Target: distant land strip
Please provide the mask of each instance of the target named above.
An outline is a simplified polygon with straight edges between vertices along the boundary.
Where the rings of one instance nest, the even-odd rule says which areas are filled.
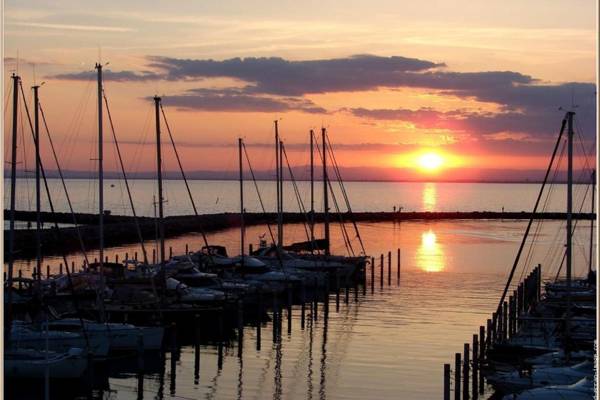
[[[460,212],[401,212],[352,212],[353,219],[358,222],[395,222],[415,220],[482,220],[486,219],[527,220],[532,217],[532,212],[506,212],[484,211]],[[240,226],[240,213],[220,213],[216,214],[173,216],[165,217],[165,237],[168,238],[190,233],[215,232]],[[58,232],[49,226],[55,222],[61,224],[73,224],[73,215],[69,213],[58,213],[42,212],[41,218],[44,224],[44,228],[41,233],[42,241],[42,252],[44,256],[67,254],[80,251],[76,227],[61,227]],[[105,248],[139,243],[133,216],[106,215],[104,219],[104,236]],[[32,229],[20,229],[15,231],[15,255],[17,259],[33,259],[36,254],[36,234],[35,229],[36,213],[32,211],[16,211],[16,221],[31,222]],[[97,249],[99,241],[98,214],[79,213],[75,215],[87,251]],[[277,219],[276,213],[246,213],[244,219],[246,226],[270,224],[276,225]],[[149,217],[137,217],[144,240],[154,240],[156,235],[156,219]],[[566,213],[560,212],[535,213],[535,220],[566,220]],[[284,213],[284,223],[303,223],[307,221],[307,215],[300,213]],[[350,213],[332,213],[329,218],[333,225],[341,220],[350,221]],[[573,213],[573,219],[586,220],[596,219],[596,214],[588,213]],[[8,231],[4,230],[4,256],[7,260]],[[315,223],[323,223],[323,213],[315,213]],[[10,216],[9,210],[4,210],[4,219],[8,220]]]

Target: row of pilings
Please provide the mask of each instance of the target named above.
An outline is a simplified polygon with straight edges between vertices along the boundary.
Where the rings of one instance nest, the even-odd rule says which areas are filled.
[[[464,343],[462,353],[455,353],[454,363],[444,364],[444,374],[443,395],[444,400],[458,400],[477,399],[485,393],[485,384],[484,369],[489,365],[491,360],[489,356],[495,345],[506,343],[520,331],[520,318],[525,315],[541,300],[541,265],[538,264],[502,304],[497,311],[492,313],[491,318],[487,319],[486,324],[480,326],[478,332],[474,333],[471,342]]]

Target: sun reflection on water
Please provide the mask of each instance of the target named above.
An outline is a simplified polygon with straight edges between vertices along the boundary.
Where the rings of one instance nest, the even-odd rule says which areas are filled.
[[[437,243],[437,236],[431,229],[421,234],[421,244],[416,253],[416,258],[417,266],[424,271],[429,272],[439,272],[445,269],[445,260],[442,246]]]
[[[436,210],[437,196],[436,184],[431,182],[427,182],[429,183],[425,183],[424,188],[422,194],[422,203],[423,211],[431,212]]]

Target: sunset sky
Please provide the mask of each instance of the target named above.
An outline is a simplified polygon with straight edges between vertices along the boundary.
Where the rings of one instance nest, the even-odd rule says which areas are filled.
[[[154,166],[152,95],[160,94],[186,170],[235,170],[237,137],[244,136],[256,169],[273,168],[273,120],[280,119],[281,132],[294,166],[306,166],[309,129],[328,128],[339,161],[351,178],[392,179],[521,179],[538,177],[532,171],[545,169],[564,111],[576,103],[578,129],[589,154],[594,154],[596,57],[595,0],[546,1],[367,1],[172,1],[56,1],[5,0],[5,16],[5,117],[11,114],[6,106],[11,74],[17,67],[27,93],[34,80],[46,83],[40,90],[43,108],[65,170],[94,170],[96,111],[94,65],[99,59],[106,64],[105,87],[119,140],[125,150],[130,171],[150,171]],[[106,169],[116,170],[112,147],[109,142]],[[174,158],[167,152],[165,169],[176,170]],[[54,169],[46,150],[47,169]],[[109,128],[106,124],[106,141],[111,142]]]

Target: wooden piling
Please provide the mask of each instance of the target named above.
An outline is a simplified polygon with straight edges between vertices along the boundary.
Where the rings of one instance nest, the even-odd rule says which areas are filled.
[[[502,336],[503,341],[506,341],[508,337],[508,331],[507,327],[508,323],[508,302],[504,300],[503,307],[503,338]]]
[[[47,279],[50,278],[50,265],[47,265],[46,268],[46,277]]]
[[[155,264],[156,262],[156,249],[152,249],[152,263]]]
[[[484,390],[484,384],[483,373],[481,372],[482,366],[485,358],[486,346],[485,326],[479,326],[479,349],[478,353],[479,365],[478,383],[479,389],[479,394],[483,394]]]
[[[339,312],[340,300],[340,280],[339,271],[336,270],[336,312]]]
[[[128,252],[125,252],[124,260],[129,260],[129,257]]]
[[[200,318],[198,314],[195,314],[194,317],[194,374],[194,382],[199,381],[200,361],[200,337],[201,333]]]
[[[463,400],[469,399],[469,381],[470,363],[469,358],[470,360],[470,347],[469,343],[464,343],[463,360],[463,372],[462,376],[463,380]]]
[[[472,399],[478,399],[478,385],[479,363],[479,346],[478,335],[474,333],[472,340],[472,362],[473,366],[472,371]]]
[[[138,253],[136,250],[134,253],[134,260],[137,261],[138,261]]]
[[[349,284],[348,277],[346,274],[345,279],[345,304],[348,305],[349,303]]]
[[[375,268],[375,258],[373,257],[371,257],[371,278],[370,282],[371,288],[371,293],[374,293],[375,279],[375,272],[374,274]]]
[[[118,263],[119,262],[119,258],[118,254],[115,254],[115,263]]]
[[[306,301],[306,290],[304,281],[302,281],[301,284],[301,328],[303,331],[305,327],[305,323]]]
[[[71,272],[75,272],[75,263],[73,260],[71,263]]]
[[[542,279],[542,268],[541,264],[538,264],[536,272],[536,279],[537,277],[536,286],[536,302],[539,302],[541,299]]]
[[[392,258],[391,251],[388,251],[388,286],[392,285],[391,284],[391,264]]]
[[[142,372],[144,368],[144,347],[143,334],[141,330],[142,329],[138,330],[137,343],[137,356],[138,372]]]
[[[185,253],[186,255],[189,254],[189,247],[187,242],[185,245]]]
[[[249,243],[249,252],[248,254],[252,255],[253,253],[253,244],[251,243]]]
[[[319,293],[319,289],[318,278],[315,277],[313,282],[314,284],[314,291],[313,296],[314,306],[313,319],[316,320],[318,319],[318,309]]]
[[[18,271],[18,279],[19,277],[18,284],[18,290],[21,291],[22,289],[22,271],[20,268]]]
[[[258,312],[257,319],[256,343],[256,350],[259,351],[261,350],[261,320],[263,312],[262,305],[262,292],[259,288],[258,293],[257,308]]]
[[[323,293],[324,311],[324,319],[327,321],[329,313],[329,303],[330,281],[330,274],[328,271],[325,276],[325,285]]]
[[[454,380],[455,385],[454,388],[454,400],[460,400],[461,398],[461,370],[462,366],[461,357],[461,353],[455,353],[455,364],[454,369],[455,373]]]
[[[380,256],[380,287],[383,288],[384,282],[384,256],[382,253]]]
[[[292,331],[292,289],[291,285],[288,285],[287,290],[287,330],[288,336],[291,335]]]
[[[401,250],[399,247],[397,250],[397,281],[398,285],[400,284],[401,270]]]
[[[61,262],[59,265],[59,275],[61,275],[62,277],[63,271],[63,265]]]
[[[173,251],[172,246],[169,246],[169,259],[171,259],[173,254]]]
[[[451,374],[450,368],[450,364],[444,364],[444,400],[450,400],[450,372]]]

